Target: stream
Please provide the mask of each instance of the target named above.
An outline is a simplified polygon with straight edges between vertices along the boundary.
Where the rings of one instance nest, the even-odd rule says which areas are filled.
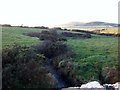
[[[54,68],[51,63],[51,62],[50,58],[49,61],[47,65],[46,66],[46,67],[50,72],[56,81],[58,82],[57,85],[58,90],[62,90],[60,89],[67,87],[67,85],[62,78],[58,73],[58,71],[54,69]]]

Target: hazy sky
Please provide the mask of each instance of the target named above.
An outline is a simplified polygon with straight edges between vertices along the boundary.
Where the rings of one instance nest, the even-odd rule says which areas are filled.
[[[48,26],[52,26],[66,23],[75,21],[82,22],[97,21],[101,21],[117,23],[118,21],[118,1],[120,0],[0,0],[0,12],[1,10],[0,17],[0,22],[1,24],[6,23],[13,25],[19,25],[23,24],[24,25],[35,26],[39,25],[40,27],[41,25]]]

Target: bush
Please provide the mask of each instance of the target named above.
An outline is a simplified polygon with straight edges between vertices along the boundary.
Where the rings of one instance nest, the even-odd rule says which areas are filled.
[[[59,72],[59,74],[62,78],[68,85],[69,86],[76,86],[81,84],[80,80],[78,84],[78,81],[76,77],[76,73],[74,69],[74,63],[72,62],[73,58],[72,60],[73,55],[76,55],[72,52],[69,51],[64,54],[58,56],[54,58],[53,59],[52,65],[53,65],[55,69]]]
[[[16,46],[13,47],[8,49],[4,49],[3,51],[3,55],[2,56],[3,60],[2,65],[3,65],[3,69],[2,72],[3,70],[2,77],[3,75],[2,81],[3,79],[2,86],[3,84],[3,89],[12,88],[38,88],[55,87],[56,83],[48,74],[48,71],[43,67],[42,63],[45,59],[45,57],[41,54],[36,53],[34,50],[28,47]]]
[[[53,27],[55,28],[51,28],[51,30],[64,30],[60,27]]]
[[[91,38],[91,34],[88,33],[84,34],[78,33],[66,32],[62,32],[62,35],[67,37],[80,38]]]
[[[61,35],[56,32],[58,31],[54,30],[46,31],[48,30],[44,30],[40,32],[34,32],[22,33],[25,35],[32,37],[37,37],[41,40],[49,40],[54,42],[57,41],[67,41],[67,39]]]
[[[50,31],[42,31],[40,35],[40,40],[49,40],[54,42],[59,41],[67,41],[67,39],[62,36],[63,35],[58,34],[56,30],[52,30]]]
[[[120,76],[119,72],[120,72],[117,68],[113,67],[104,67],[102,71],[102,75],[104,78],[103,77],[104,83],[115,83],[119,81],[119,76],[120,78],[119,74]]]
[[[84,36],[82,37],[87,38],[91,38],[91,34],[87,33],[82,35]]]
[[[43,55],[46,56],[48,58],[53,58],[60,55],[65,53],[65,51],[66,53],[68,49],[67,46],[63,41],[67,40],[64,38],[54,30],[50,30],[52,31],[41,31],[40,38],[40,40],[44,40],[41,44],[33,46],[31,47],[35,48],[35,50],[39,53],[45,54]]]
[[[39,39],[40,35],[40,32],[31,32],[27,33],[23,33],[26,35],[32,37],[38,37]]]
[[[9,24],[2,24],[3,28],[4,26],[7,27],[13,27]]]
[[[48,27],[42,26],[36,26],[33,28],[45,29],[50,29]]]
[[[60,55],[65,53],[65,51],[66,53],[68,49],[66,45],[67,44],[65,44],[62,42],[61,41],[57,42],[48,41],[44,41],[42,44],[34,46],[31,46],[37,50],[37,52],[44,54],[47,58],[53,58]]]

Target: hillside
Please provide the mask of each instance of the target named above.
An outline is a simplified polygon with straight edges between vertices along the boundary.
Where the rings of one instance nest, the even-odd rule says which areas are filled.
[[[95,21],[93,22],[84,23],[78,22],[72,22],[65,24],[60,25],[60,27],[65,28],[71,28],[74,27],[72,28],[79,27],[117,27],[118,25],[119,24],[105,22]]]

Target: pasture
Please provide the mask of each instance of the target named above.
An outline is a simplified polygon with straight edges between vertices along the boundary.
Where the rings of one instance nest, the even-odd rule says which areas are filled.
[[[118,39],[117,37],[103,36],[97,36],[99,35],[92,37],[94,38],[86,39],[80,39],[82,40],[76,39],[77,40],[73,39],[69,39],[67,43],[67,44],[71,46],[73,50],[77,53],[77,57],[76,57],[75,61],[78,62],[82,59],[86,59],[90,57],[93,58],[91,57],[95,57],[100,56],[105,58],[103,59],[107,59],[104,61],[108,61],[106,60],[110,61],[111,65],[114,61],[117,61],[118,57],[117,59],[118,55]],[[106,63],[107,65],[109,64],[107,63]]]
[[[111,61],[115,61],[117,60],[118,52],[118,37],[107,36],[93,35],[93,37],[88,39],[76,39],[68,38],[67,44],[77,53],[77,57],[75,59],[76,62],[78,62],[82,59],[88,58],[92,56],[97,56],[99,55],[107,58],[105,59]],[[47,30],[46,29],[42,29],[28,28],[12,27],[3,27],[2,30],[2,47],[4,48],[8,46],[11,46],[15,44],[24,45],[31,46],[29,45],[34,45],[40,42],[40,40],[39,39],[35,37],[31,37],[23,35],[23,33],[30,32],[39,32],[43,30]],[[111,30],[113,30],[112,28]]]
[[[32,32],[38,32],[42,31],[42,29],[28,28],[14,27],[2,27],[2,47],[4,48],[8,46],[10,46],[14,44],[24,45],[28,45],[26,46],[36,44],[40,42],[38,38],[34,37],[31,37],[23,35],[23,33]]]

